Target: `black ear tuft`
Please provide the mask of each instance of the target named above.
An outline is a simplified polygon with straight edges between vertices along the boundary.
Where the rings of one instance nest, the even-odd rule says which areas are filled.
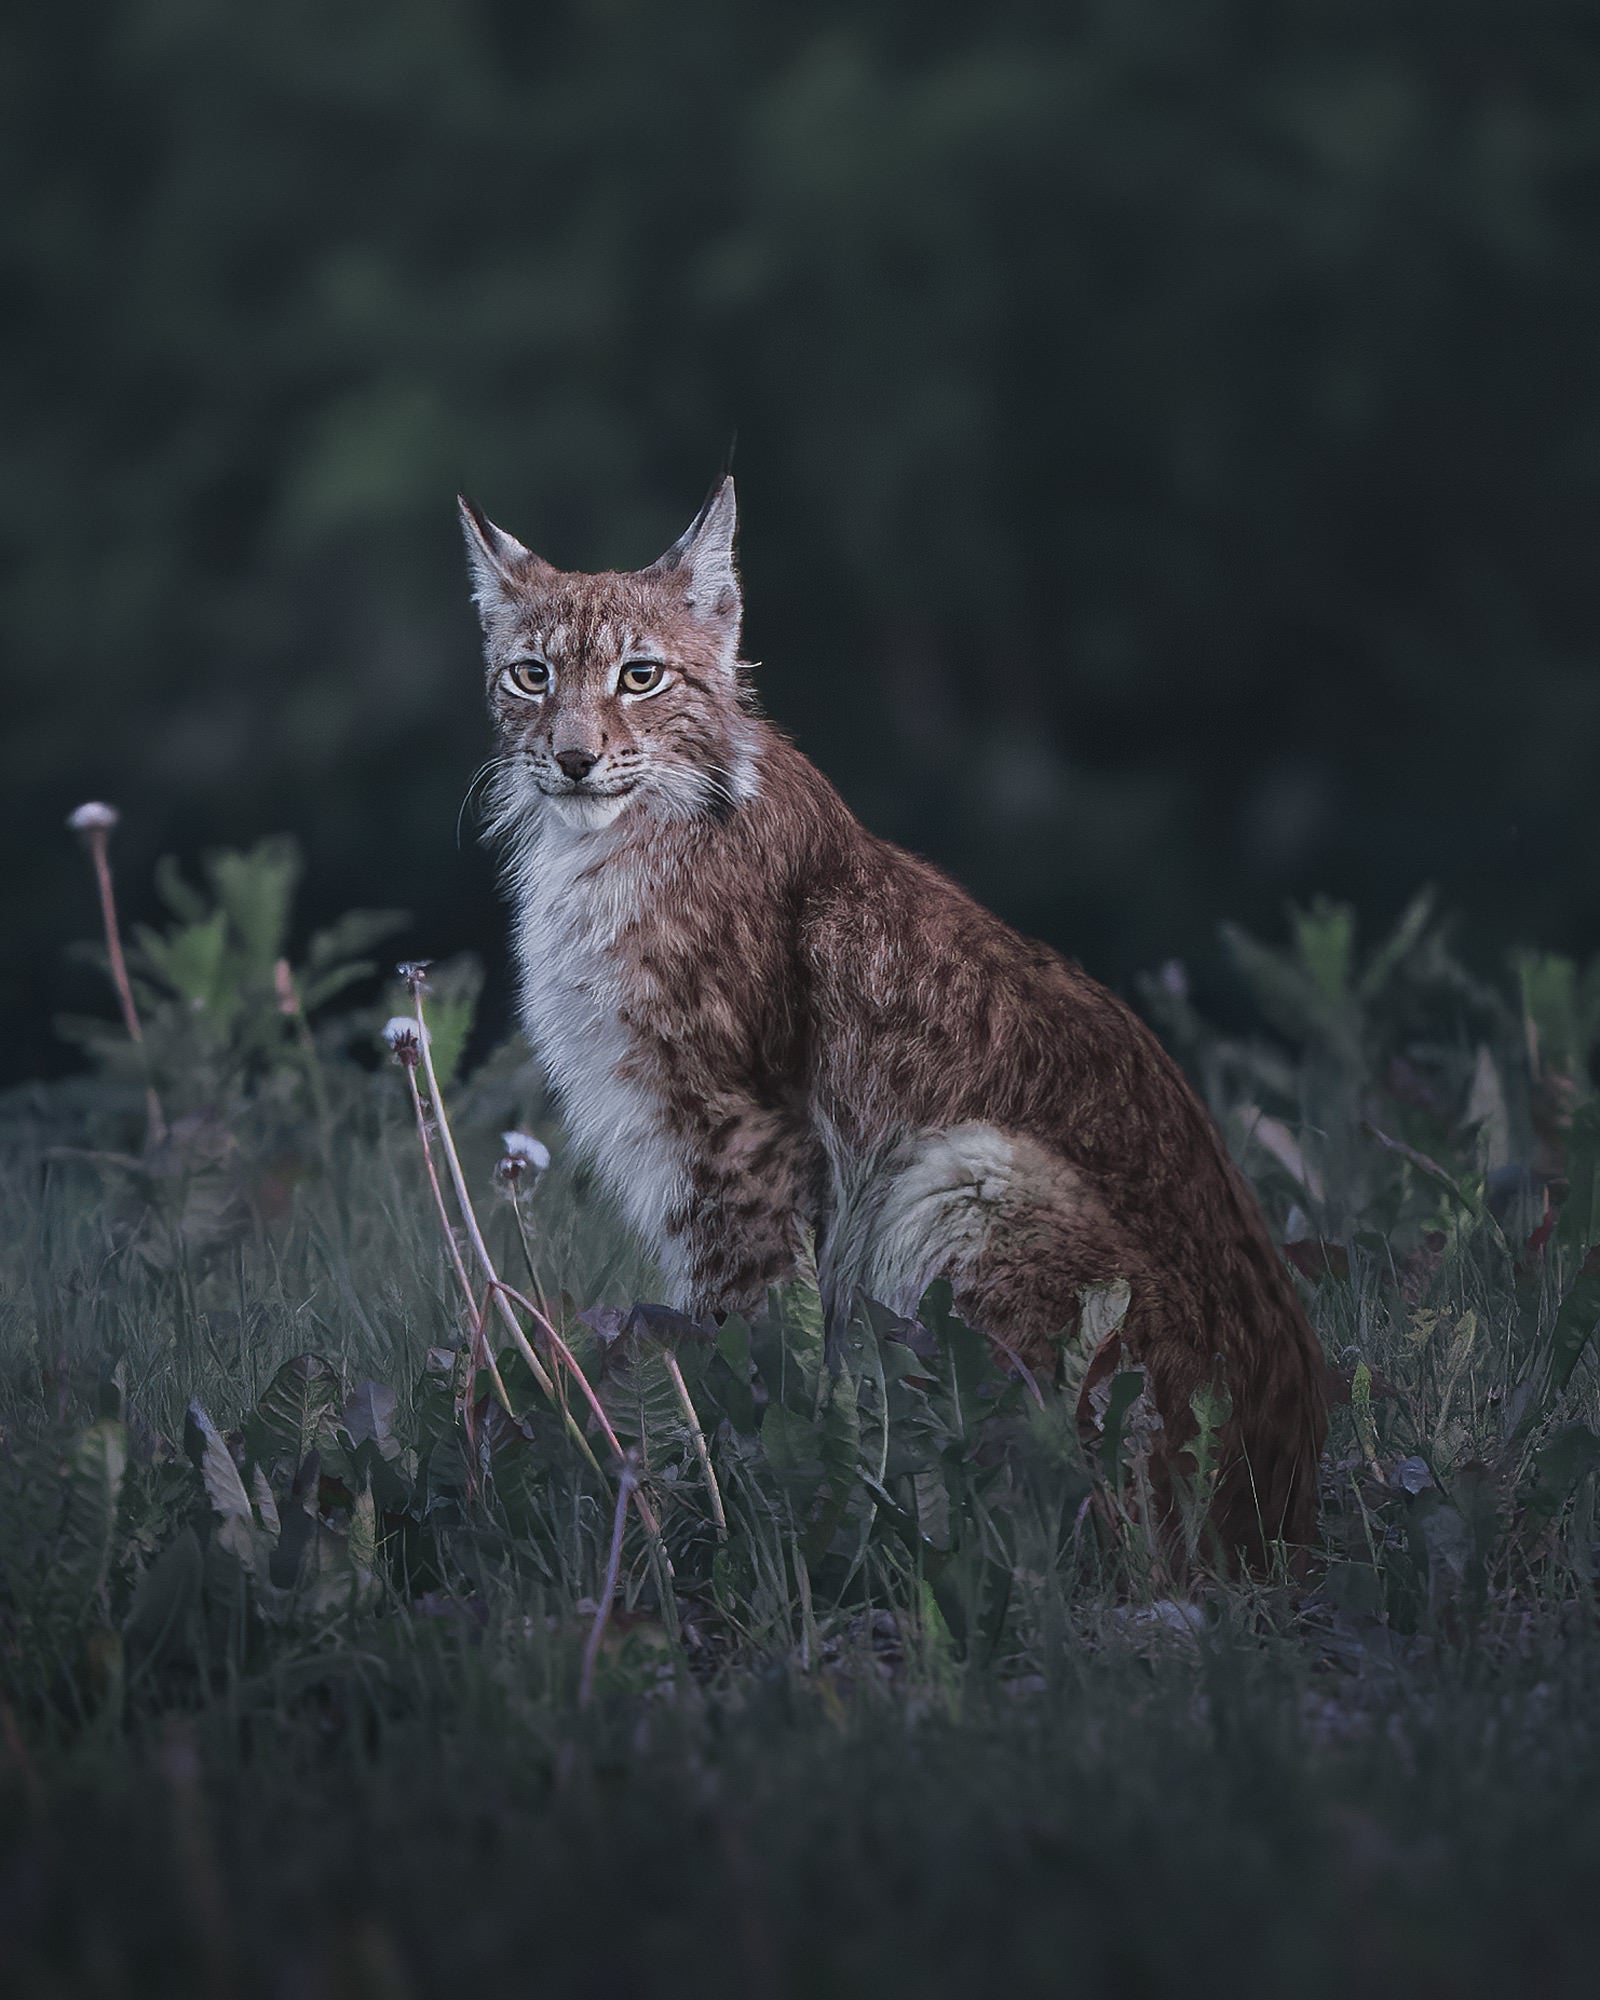
[[[485,548],[490,545],[491,537],[498,532],[483,513],[471,499],[458,493],[457,500],[464,525]]]
[[[482,609],[504,596],[512,586],[549,567],[513,536],[495,525],[472,501],[458,494],[459,515],[474,580],[474,597]]]
[[[722,475],[685,533],[651,567],[652,573],[682,577],[688,603],[700,616],[722,620],[737,614],[740,598],[733,556],[738,517],[732,475]]]

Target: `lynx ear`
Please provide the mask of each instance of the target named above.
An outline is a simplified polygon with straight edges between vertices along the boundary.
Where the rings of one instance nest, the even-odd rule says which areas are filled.
[[[678,576],[682,581],[687,605],[701,623],[737,627],[741,609],[741,595],[734,562],[734,543],[737,525],[735,490],[731,476],[722,476],[688,529],[651,567],[651,573]]]
[[[461,522],[474,583],[473,597],[485,615],[494,605],[504,602],[516,587],[549,567],[515,538],[494,525],[470,500],[458,495]]]

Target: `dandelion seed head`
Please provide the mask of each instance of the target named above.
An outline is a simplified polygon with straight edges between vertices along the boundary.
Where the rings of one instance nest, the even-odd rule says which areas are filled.
[[[536,1137],[524,1132],[513,1130],[501,1134],[504,1154],[509,1158],[517,1159],[541,1172],[547,1169],[550,1163],[549,1149]]]
[[[546,1170],[550,1163],[549,1151],[542,1142],[532,1135],[515,1130],[502,1133],[503,1155],[494,1169],[495,1180],[503,1190],[514,1195],[526,1174],[536,1178]]]
[[[114,828],[120,817],[118,810],[108,803],[92,801],[78,806],[68,817],[66,824],[71,831],[86,833]]]
[[[420,1058],[420,1046],[418,1024],[413,1016],[400,1015],[391,1018],[381,1031],[381,1038],[398,1061],[408,1067],[414,1066]],[[424,1038],[428,1038],[428,1031],[424,1028],[422,1032]]]
[[[397,974],[414,992],[426,988],[426,975],[433,962],[429,960],[409,961],[400,961],[396,968]]]

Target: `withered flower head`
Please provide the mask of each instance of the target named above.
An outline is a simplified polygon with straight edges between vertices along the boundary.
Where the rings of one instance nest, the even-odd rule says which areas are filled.
[[[546,1146],[533,1135],[514,1130],[502,1133],[503,1155],[495,1167],[495,1178],[502,1186],[514,1191],[526,1173],[536,1177],[547,1169],[550,1163],[550,1155]]]
[[[382,1039],[396,1059],[405,1067],[414,1067],[420,1060],[421,1044],[419,1040],[418,1024],[412,1016],[393,1016],[382,1029]]]

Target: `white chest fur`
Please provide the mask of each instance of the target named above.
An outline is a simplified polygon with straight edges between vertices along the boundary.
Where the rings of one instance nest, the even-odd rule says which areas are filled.
[[[637,916],[650,887],[637,867],[622,856],[613,857],[610,830],[580,831],[547,819],[537,830],[518,870],[515,943],[522,970],[521,1009],[524,1030],[561,1101],[568,1131],[581,1156],[594,1165],[630,1222],[658,1256],[672,1304],[687,1302],[688,1274],[681,1267],[680,1240],[666,1236],[666,1217],[687,1195],[687,1175],[682,1153],[663,1128],[661,1109],[645,1084],[621,1073],[630,1048],[630,1036],[619,1015],[625,1001],[626,968],[618,941]]]

